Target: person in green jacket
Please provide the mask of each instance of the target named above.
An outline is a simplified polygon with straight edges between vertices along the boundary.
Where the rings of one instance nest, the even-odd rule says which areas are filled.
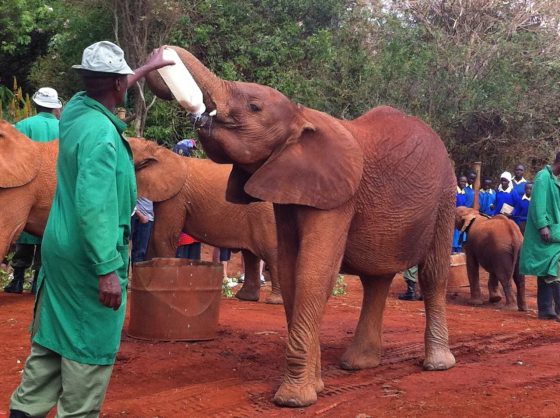
[[[125,61],[123,51],[114,43],[101,41],[84,49],[81,65],[72,66],[80,72],[86,91],[77,93],[66,105],[60,120],[60,140],[57,164],[57,183],[52,206],[43,237],[43,265],[39,276],[33,322],[31,328],[31,351],[24,368],[20,384],[10,398],[10,418],[45,416],[56,404],[58,417],[95,417],[99,415],[120,342],[121,331],[125,315],[130,219],[136,200],[136,183],[130,146],[122,134],[126,125],[113,114],[117,105],[123,101],[127,88],[149,72],[172,63],[162,59],[163,47],[152,54],[145,65],[133,72]]]
[[[58,97],[58,93],[55,89],[48,87],[42,87],[32,97],[37,113],[36,115],[22,120],[15,124],[15,128],[20,132],[34,141],[41,142],[46,142],[59,138],[59,123],[58,119],[62,105]],[[14,254],[11,263],[13,270],[13,279],[3,290],[8,293],[22,293],[25,274],[26,270],[33,265],[34,275],[32,289],[32,293],[35,293],[37,280],[41,264],[41,238],[25,232],[22,232],[18,238]]]
[[[536,174],[533,184],[531,202],[529,206],[523,244],[520,254],[520,274],[537,276],[537,295],[538,319],[558,319],[560,312],[560,273],[559,269],[560,251],[560,177],[560,151],[556,156],[552,165],[548,165]],[[553,309],[553,300],[555,305]]]

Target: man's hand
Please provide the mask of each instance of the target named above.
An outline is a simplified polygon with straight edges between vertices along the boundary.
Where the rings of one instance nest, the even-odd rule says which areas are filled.
[[[99,300],[101,304],[109,308],[116,310],[120,307],[122,299],[122,290],[120,285],[118,276],[113,272],[105,275],[98,276]]]
[[[165,45],[152,51],[153,52],[149,55],[145,65],[150,71],[155,70],[168,65],[175,65],[175,62],[171,60],[163,60],[163,52],[167,45]]]
[[[145,224],[149,222],[149,221],[148,217],[141,212],[140,211],[136,211],[135,214],[140,222],[141,224]]]
[[[551,237],[550,236],[550,229],[548,226],[540,229],[539,230],[540,236],[543,241],[545,242],[549,242]]]

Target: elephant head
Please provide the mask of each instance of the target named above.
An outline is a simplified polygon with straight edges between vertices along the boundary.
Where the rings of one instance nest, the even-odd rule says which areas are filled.
[[[146,140],[141,138],[129,138],[128,140],[132,150],[137,183],[137,192],[138,196],[145,197],[154,202],[158,202],[170,199],[178,193],[185,183],[186,177],[185,167],[182,163],[182,157],[162,147],[159,147],[155,142]]]
[[[37,144],[15,129],[11,124],[4,120],[0,120],[0,188],[10,188],[22,186],[32,181],[37,175],[41,166],[37,164],[39,153]]]
[[[456,207],[455,226],[461,232],[465,232],[469,227],[475,219],[481,216],[478,211],[478,210],[471,208],[463,206]]]
[[[361,179],[363,167],[362,150],[352,135],[341,122],[325,114],[294,103],[274,89],[253,83],[226,81],[217,77],[190,53],[178,47],[173,47],[190,72],[203,93],[204,101],[208,113],[192,118],[203,146],[208,156],[216,162],[234,164],[229,180],[226,196],[229,201],[240,203],[259,199],[276,203],[305,205],[321,209],[329,209],[340,206],[355,194]],[[147,78],[148,86],[158,97],[169,100],[173,97],[157,72],[151,72]]]

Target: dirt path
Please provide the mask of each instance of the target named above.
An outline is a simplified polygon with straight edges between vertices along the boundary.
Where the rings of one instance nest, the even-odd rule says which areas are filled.
[[[286,330],[282,306],[222,299],[219,337],[213,341],[193,343],[149,343],[128,338],[124,328],[122,344],[103,411],[103,417],[203,417],[300,416],[353,417],[361,413],[374,417],[414,417],[418,416],[441,417],[556,417],[560,415],[560,368],[560,323],[535,320],[535,312],[523,313],[504,311],[488,305],[477,308],[466,305],[467,290],[463,289],[449,297],[448,314],[451,348],[457,359],[456,367],[446,372],[422,372],[424,311],[422,302],[401,302],[395,296],[405,288],[401,278],[395,278],[387,304],[385,316],[384,351],[382,365],[375,369],[349,373],[338,368],[337,363],[352,336],[359,312],[361,297],[359,281],[347,276],[348,294],[330,299],[322,327],[321,335],[323,376],[326,387],[316,404],[306,409],[282,409],[274,406],[271,399],[281,379],[284,367],[283,357]],[[19,380],[21,370],[29,348],[27,329],[31,317],[32,297],[0,294],[0,417],[7,416],[7,399]],[[530,308],[535,308],[535,281],[528,280],[528,300]],[[238,258],[233,259],[231,269],[237,268]]]

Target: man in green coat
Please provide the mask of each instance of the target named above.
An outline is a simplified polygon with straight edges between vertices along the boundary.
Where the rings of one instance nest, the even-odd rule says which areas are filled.
[[[37,113],[36,115],[22,120],[15,124],[15,128],[20,132],[34,141],[41,142],[46,142],[59,138],[59,123],[58,118],[62,105],[60,101],[56,90],[49,87],[42,87],[32,97]],[[25,274],[25,272],[33,263],[34,276],[32,288],[32,293],[35,293],[38,275],[41,265],[41,238],[25,232],[22,232],[17,240],[15,253],[11,261],[11,265],[13,269],[13,279],[3,290],[8,293],[22,293]]]
[[[32,331],[31,351],[24,368],[21,383],[12,395],[10,402],[10,418],[45,416],[56,404],[58,417],[95,417],[99,415],[119,344],[125,313],[130,219],[136,200],[136,188],[131,149],[122,134],[126,126],[113,113],[117,105],[122,103],[127,88],[149,72],[168,64],[162,57],[163,48],[151,55],[147,63],[133,73],[124,59],[123,51],[114,43],[101,41],[84,49],[81,65],[73,66],[80,72],[86,91],[75,95],[66,105],[60,121],[60,141],[57,165],[57,184],[52,206],[43,237],[43,265],[39,277]]]
[[[548,165],[535,176],[525,229],[523,245],[520,254],[520,274],[537,275],[537,293],[538,319],[557,319],[560,312],[560,277],[559,271],[560,249],[560,178],[560,152],[558,152],[552,165]],[[554,299],[555,308],[552,307]]]

